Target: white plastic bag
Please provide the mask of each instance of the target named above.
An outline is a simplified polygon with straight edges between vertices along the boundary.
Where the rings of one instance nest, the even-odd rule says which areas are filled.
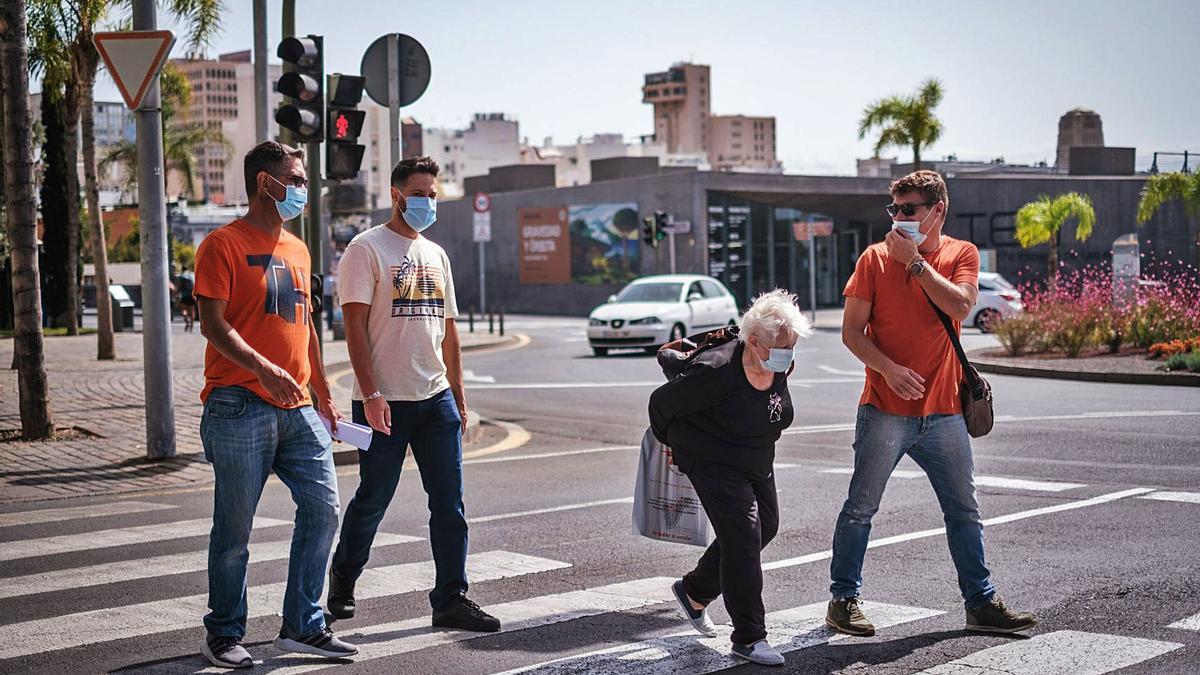
[[[705,547],[708,543],[709,522],[690,480],[671,463],[671,450],[656,439],[648,428],[642,441],[632,517],[634,533],[653,539]]]

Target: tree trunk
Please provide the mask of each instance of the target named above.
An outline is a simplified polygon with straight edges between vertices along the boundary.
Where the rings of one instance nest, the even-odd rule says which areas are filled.
[[[1059,238],[1061,230],[1056,230],[1053,236],[1051,236],[1048,243],[1049,247],[1048,264],[1048,287],[1051,292],[1055,291],[1058,262],[1058,254]]]
[[[921,144],[914,141],[913,148],[914,165],[913,172],[918,171],[922,169],[921,156]]]
[[[18,365],[19,406],[23,437],[31,439],[52,438],[54,429],[44,357],[36,229],[36,204],[32,147],[33,125],[28,96],[28,61],[26,21],[26,4],[24,0],[4,0],[0,14],[3,55],[0,59],[3,83],[5,166],[5,190],[7,198],[7,216],[13,265],[13,293],[15,328],[14,352]]]
[[[115,360],[115,346],[107,264],[107,251],[104,230],[100,208],[97,176],[94,125],[94,82],[99,59],[91,42],[87,41],[85,49],[88,53],[81,55],[82,72],[81,77],[80,119],[82,130],[82,151],[84,166],[86,202],[91,233],[92,254],[95,271],[98,324],[98,360]]]
[[[72,309],[69,299],[73,290],[68,283],[76,272],[76,265],[69,253],[69,227],[67,213],[69,207],[67,173],[75,169],[74,162],[68,162],[65,146],[65,123],[63,111],[63,88],[43,79],[42,97],[40,114],[44,136],[41,152],[42,166],[42,181],[40,198],[43,229],[43,247],[40,265],[44,309],[49,326],[55,328],[68,327]]]
[[[78,172],[79,142],[78,136],[79,114],[79,92],[75,80],[67,83],[63,101],[66,126],[66,140],[65,147],[69,170],[67,174],[67,195],[68,207],[67,211],[68,241],[67,253],[71,266],[68,280],[69,305],[68,334],[77,335],[79,331],[82,298],[81,283],[81,240],[82,222],[79,197],[80,187]]]

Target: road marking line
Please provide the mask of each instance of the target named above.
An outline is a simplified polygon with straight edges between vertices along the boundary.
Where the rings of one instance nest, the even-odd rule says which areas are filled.
[[[1035,636],[1029,639],[1010,642],[976,652],[962,658],[921,671],[920,675],[1031,675],[1045,673],[1070,673],[1074,675],[1101,675],[1149,660],[1183,647],[1182,644],[1121,636],[1073,631],[1057,631]]]
[[[20,546],[8,545],[0,549],[0,561],[4,561],[81,551],[199,536],[208,536],[212,528],[212,518],[199,519],[112,529],[69,535],[62,535],[22,541]],[[255,517],[253,528],[291,526],[293,522],[260,517]]]
[[[654,577],[630,582],[617,583],[588,589],[534,597],[529,599],[488,606],[487,611],[501,620],[502,628],[500,634],[546,626],[591,616],[640,608],[672,601],[671,585],[675,578]],[[462,642],[497,634],[434,630],[425,617],[340,631],[339,636],[358,646],[361,651],[354,658],[354,663],[395,656],[447,644]],[[331,662],[314,660],[298,663],[294,654],[282,654],[268,644],[248,649],[256,662],[255,670],[287,675],[332,667]],[[147,673],[223,673],[229,671],[210,667],[201,671],[208,663],[197,656],[138,669]]]
[[[1192,503],[1200,504],[1200,493],[1171,491],[1156,491],[1141,497],[1143,499]]]
[[[674,672],[697,674],[732,668],[744,663],[729,653],[731,627],[726,624],[716,627],[720,633],[716,638],[701,638],[693,631],[683,631],[647,640],[629,643],[507,671],[498,675],[534,672],[546,675],[584,673],[619,673],[623,675]],[[823,602],[767,614],[768,641],[782,653],[791,652],[847,638],[824,625],[827,603]],[[865,601],[862,607],[879,629],[940,615],[942,611]]]
[[[838,369],[822,364],[817,366],[818,368],[830,374],[848,376],[857,376],[860,380],[865,379],[865,370],[859,370],[855,371]]]
[[[1086,485],[1077,483],[1042,481],[976,475],[973,480],[976,486],[992,487],[1034,491],[1059,492],[1085,487]],[[899,469],[892,472],[892,477],[904,479],[922,478],[926,475],[924,471]],[[841,467],[823,470],[819,473],[852,475],[854,470],[850,467]]]
[[[482,383],[495,384],[495,377],[486,375],[476,375],[473,370],[467,369],[463,369],[463,383]]]
[[[15,597],[153,578],[165,575],[204,571],[209,567],[207,550],[112,562],[62,570],[5,578],[0,590],[0,598]],[[249,544],[249,563],[289,559],[291,539],[286,540]],[[383,533],[377,533],[373,547],[424,541],[421,537]]]
[[[1023,416],[1000,415],[995,417],[994,421],[998,423],[1035,421],[1055,421],[1124,418],[1192,416],[1200,416],[1200,412],[1165,410],[1157,411],[1131,411],[1093,412],[1059,415]],[[790,435],[835,432],[854,431],[857,426],[853,421],[845,423],[794,427],[784,431],[782,435]]]
[[[1001,524],[1053,513],[1084,508],[1144,494],[1153,491],[1148,488],[1135,488],[1089,498],[985,519],[981,522],[986,526]],[[868,548],[874,548],[946,534],[944,527],[908,533],[872,540],[868,544]],[[779,569],[824,560],[832,558],[832,549],[763,564],[763,570]]]
[[[0,527],[6,527],[54,522],[104,516],[122,515],[178,508],[176,505],[133,501],[121,501],[104,504],[61,508],[56,508],[0,514]]]
[[[472,526],[478,523],[489,522],[520,517],[545,514],[612,504],[633,504],[633,497],[619,498],[586,502],[526,511],[501,514],[467,519]]]
[[[528,390],[541,389],[548,390],[571,389],[610,388],[639,387],[658,387],[665,383],[665,379],[646,381],[608,382],[558,382],[491,384],[477,384],[470,387],[471,391],[486,390]],[[861,378],[854,379],[840,378],[806,378],[789,380],[789,386],[806,387],[816,384],[861,383]]]
[[[534,459],[539,459],[597,453],[617,451],[638,450],[640,446],[609,446],[576,450],[520,455],[483,459],[475,459],[464,461],[464,465],[493,463]]]
[[[0,647],[0,660],[188,628],[199,628],[202,617],[206,614],[208,597],[206,593],[116,607],[110,607],[67,615],[9,624],[3,627],[8,638]],[[364,570],[356,584],[355,595],[357,600],[389,596],[432,589],[435,581],[435,570],[432,560]],[[467,556],[467,576],[475,583],[571,567],[568,563],[503,551],[491,551]],[[281,582],[247,588],[248,618],[275,615],[282,605],[287,582]]]
[[[518,424],[496,420],[487,420],[488,423],[495,425],[505,430],[507,434],[504,439],[490,446],[462,454],[463,459],[471,459],[490,455],[515,449],[524,445],[532,439],[532,435]]]
[[[1166,626],[1169,628],[1196,631],[1200,631],[1200,614],[1196,614]]]

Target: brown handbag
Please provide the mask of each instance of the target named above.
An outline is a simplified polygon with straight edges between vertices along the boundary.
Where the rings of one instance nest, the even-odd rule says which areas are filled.
[[[926,295],[927,299],[939,317],[953,346],[963,370],[963,380],[960,384],[959,391],[963,415],[969,435],[975,438],[987,435],[993,428],[994,418],[992,390],[990,385],[969,362],[962,347],[958,334],[948,316]]]

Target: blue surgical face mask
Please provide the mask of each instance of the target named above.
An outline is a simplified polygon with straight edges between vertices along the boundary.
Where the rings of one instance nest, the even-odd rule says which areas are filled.
[[[768,359],[761,362],[763,367],[771,371],[779,373],[786,372],[793,362],[795,353],[795,347],[790,348],[771,348]]]
[[[931,208],[925,218],[920,221],[898,221],[894,220],[892,226],[892,230],[902,230],[919,246],[926,240],[927,236],[920,232],[920,228],[933,212]]]
[[[402,214],[406,223],[419,233],[433,225],[437,216],[437,204],[436,199],[423,197],[406,197],[405,202],[405,209]]]
[[[272,175],[271,179],[285,187],[285,196],[282,201],[276,200],[276,207],[280,216],[285,222],[294,219],[302,213],[306,204],[307,198],[307,188],[303,188],[292,185],[286,185],[276,179]]]

